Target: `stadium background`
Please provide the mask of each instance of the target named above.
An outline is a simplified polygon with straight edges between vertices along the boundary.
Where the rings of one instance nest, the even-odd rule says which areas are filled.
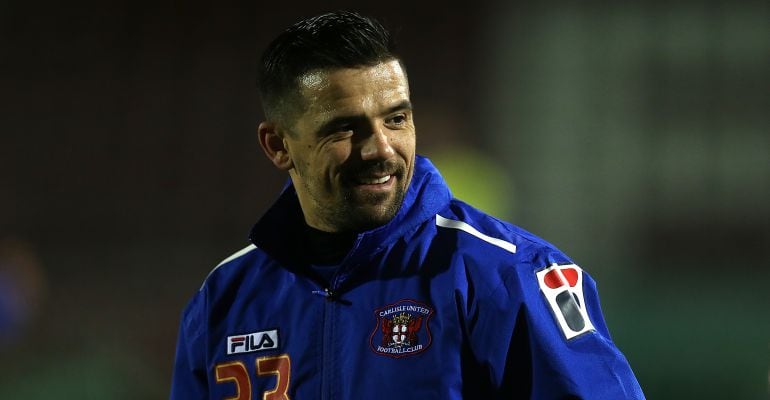
[[[606,317],[615,341],[628,357],[649,399],[767,399],[770,357],[770,156],[770,2],[647,2],[634,4],[553,2],[393,2],[364,5],[354,1],[257,3],[118,2],[14,2],[0,3],[0,399],[161,399],[167,396],[180,310],[214,264],[245,244],[248,230],[275,197],[284,179],[262,156],[253,133],[261,114],[253,86],[258,53],[277,32],[300,18],[333,9],[355,9],[378,17],[394,30],[409,70],[416,113],[419,152],[435,158],[457,195],[550,240],[566,252],[598,280]]]

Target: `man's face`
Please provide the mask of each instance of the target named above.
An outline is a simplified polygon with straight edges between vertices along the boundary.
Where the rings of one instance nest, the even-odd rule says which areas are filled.
[[[413,174],[415,155],[415,133],[407,79],[398,61],[392,60],[369,67],[333,69],[310,72],[301,77],[299,87],[305,107],[283,140],[294,167],[290,171],[306,221],[310,226],[324,231],[335,232],[361,231],[385,224],[393,218],[399,209]]]

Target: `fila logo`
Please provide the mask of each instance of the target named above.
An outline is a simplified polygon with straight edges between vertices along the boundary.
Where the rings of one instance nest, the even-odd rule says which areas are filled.
[[[279,344],[278,335],[278,329],[273,329],[275,330],[264,331],[241,335],[228,336],[227,341],[227,355],[253,352],[262,350],[277,349]]]
[[[594,327],[588,315],[583,292],[583,270],[575,264],[565,265],[559,265],[555,264],[536,273],[541,292],[546,299],[560,328],[566,339],[571,339],[589,331],[593,331]]]

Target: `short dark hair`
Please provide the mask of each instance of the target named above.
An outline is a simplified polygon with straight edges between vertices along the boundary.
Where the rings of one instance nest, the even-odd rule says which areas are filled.
[[[272,41],[262,55],[258,73],[258,88],[266,118],[273,120],[279,120],[287,117],[288,107],[298,107],[298,79],[307,73],[316,70],[370,66],[389,60],[400,60],[395,53],[395,44],[389,32],[376,20],[353,12],[339,11],[311,17],[294,24]]]

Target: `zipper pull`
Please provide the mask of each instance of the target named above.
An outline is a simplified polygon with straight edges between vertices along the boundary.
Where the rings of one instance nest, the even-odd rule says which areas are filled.
[[[328,300],[333,300],[335,295],[333,291],[327,287],[323,291],[319,290],[316,290],[312,291],[312,293],[326,298]]]

